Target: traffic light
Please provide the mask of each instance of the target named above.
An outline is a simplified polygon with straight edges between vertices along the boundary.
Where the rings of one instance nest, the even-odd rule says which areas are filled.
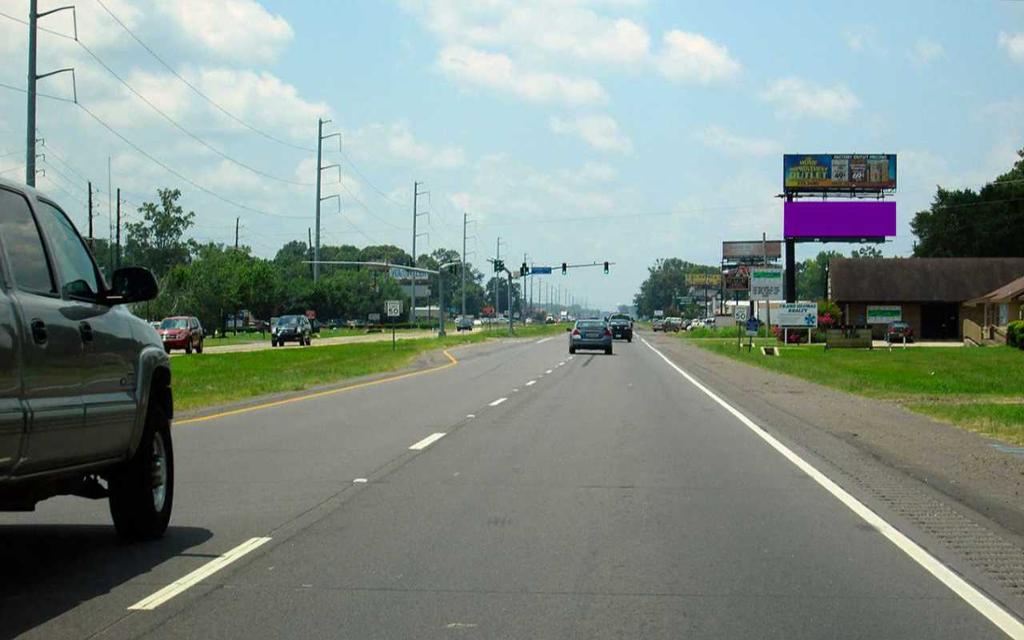
[[[563,276],[567,274],[567,267],[568,269],[567,263],[563,262],[561,266],[561,270]]]
[[[523,275],[528,275],[529,273],[529,268],[526,262],[523,262],[521,266],[520,273]]]
[[[499,273],[503,271],[504,269],[504,265],[502,260],[495,260],[494,263],[494,271],[495,273]]]
[[[607,261],[605,261],[603,265],[604,273],[604,274],[608,274],[609,272],[609,262]]]

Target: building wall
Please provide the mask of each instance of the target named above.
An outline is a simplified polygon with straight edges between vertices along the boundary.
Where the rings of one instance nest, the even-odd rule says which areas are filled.
[[[851,324],[862,325],[866,322],[867,306],[890,306],[895,303],[868,302],[870,303],[838,303],[843,313],[843,324]],[[917,303],[901,303],[902,320],[910,325],[916,337],[921,335],[921,306]],[[887,324],[872,324],[872,335],[874,339],[884,339]]]

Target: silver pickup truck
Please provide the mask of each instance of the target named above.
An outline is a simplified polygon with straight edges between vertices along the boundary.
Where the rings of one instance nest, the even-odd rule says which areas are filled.
[[[131,267],[115,270],[108,287],[81,237],[58,203],[25,185],[0,180],[0,511],[33,511],[37,502],[58,495],[74,495],[94,499],[107,498],[117,534],[127,539],[151,539],[161,536],[167,528],[173,500],[174,470],[170,426],[173,411],[169,359],[155,330],[122,305],[155,298],[158,285],[149,270]]]

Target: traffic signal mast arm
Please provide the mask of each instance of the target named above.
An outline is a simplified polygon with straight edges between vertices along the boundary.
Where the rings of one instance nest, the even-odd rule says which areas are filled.
[[[610,266],[617,264],[613,262],[606,261],[602,262],[583,263],[575,264],[570,264],[563,262],[561,266],[562,272],[564,275],[568,269],[595,267],[603,267],[606,273],[607,273]]]

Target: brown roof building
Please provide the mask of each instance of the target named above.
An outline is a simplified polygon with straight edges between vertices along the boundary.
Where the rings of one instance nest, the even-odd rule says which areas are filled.
[[[832,259],[829,264],[829,295],[843,308],[845,322],[849,324],[873,324],[879,338],[884,333],[886,318],[892,319],[891,312],[898,306],[902,320],[909,323],[917,337],[927,340],[959,340],[963,338],[963,320],[984,323],[983,307],[963,305],[996,290],[1024,275],[1024,257],[1018,258],[903,258],[881,259]]]

